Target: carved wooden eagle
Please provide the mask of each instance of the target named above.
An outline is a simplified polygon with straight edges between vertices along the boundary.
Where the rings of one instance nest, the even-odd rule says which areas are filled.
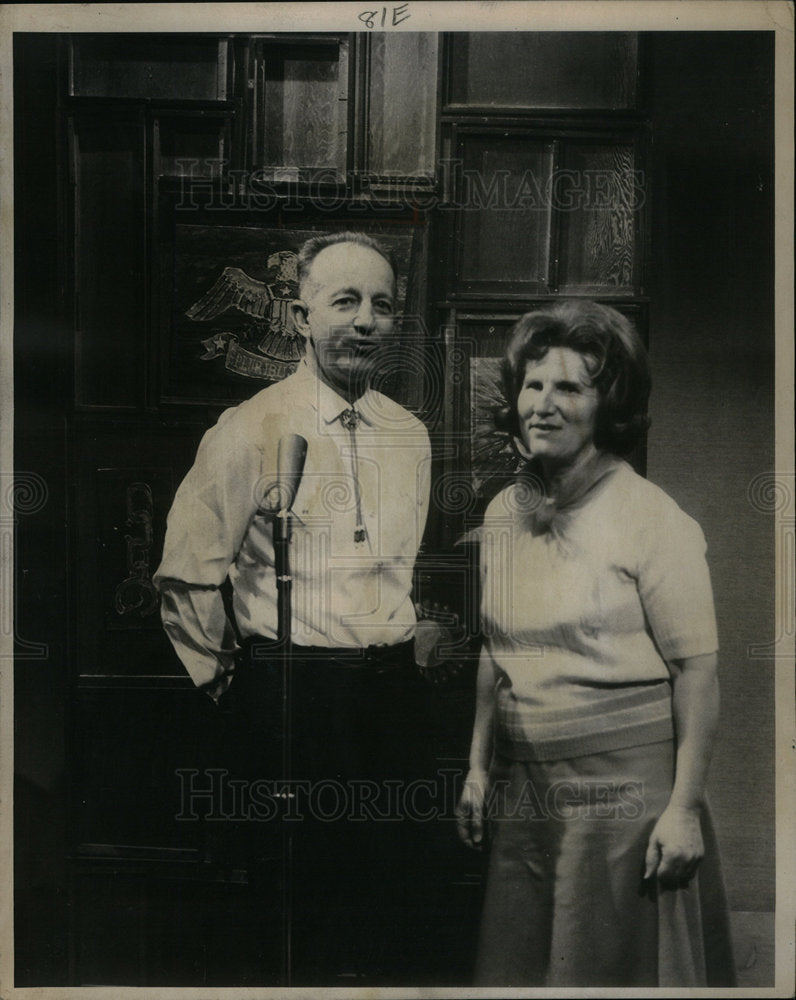
[[[185,312],[188,319],[199,321],[210,321],[233,307],[257,319],[267,319],[270,305],[274,300],[274,296],[269,285],[251,277],[240,268],[227,266],[212,287]]]
[[[257,351],[269,358],[283,362],[299,361],[303,354],[303,342],[294,325],[289,304],[298,296],[297,263],[296,253],[289,251],[277,251],[269,256],[267,262],[268,274],[273,280],[261,281],[252,277],[239,267],[227,266],[209,290],[185,311],[185,316],[192,321],[205,322],[211,321],[233,309],[253,318],[255,331],[260,338]],[[208,347],[208,353],[202,358],[212,358],[223,351]]]

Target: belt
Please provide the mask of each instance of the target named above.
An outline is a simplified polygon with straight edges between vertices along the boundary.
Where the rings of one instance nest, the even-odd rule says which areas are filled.
[[[332,647],[291,645],[291,656],[292,660],[317,661],[326,666],[347,670],[359,670],[380,671],[398,669],[414,663],[414,638],[392,645],[372,645],[365,647]],[[261,637],[251,637],[244,641],[243,646],[244,653],[249,653],[256,647],[255,659],[268,655],[269,647],[278,647],[279,643],[275,640]]]

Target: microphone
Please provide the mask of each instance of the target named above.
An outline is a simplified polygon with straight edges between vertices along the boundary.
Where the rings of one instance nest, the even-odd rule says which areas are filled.
[[[302,478],[308,445],[304,437],[295,433],[285,435],[279,439],[277,453],[277,489],[279,506],[277,511],[291,511]]]

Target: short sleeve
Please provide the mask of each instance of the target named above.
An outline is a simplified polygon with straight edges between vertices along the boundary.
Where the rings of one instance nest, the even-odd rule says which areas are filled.
[[[718,643],[712,587],[706,557],[706,541],[699,525],[667,498],[668,504],[648,521],[639,541],[641,555],[638,570],[638,588],[643,607],[654,639],[662,655],[667,661],[712,653],[718,649]]]
[[[481,526],[475,531],[470,533],[470,539],[478,541],[481,603],[481,626],[485,637],[491,636],[496,625],[501,619],[505,623],[510,616],[506,615],[510,583],[508,577],[511,564],[508,554],[508,547],[515,528],[513,513],[515,503],[511,486],[497,495],[488,506]]]

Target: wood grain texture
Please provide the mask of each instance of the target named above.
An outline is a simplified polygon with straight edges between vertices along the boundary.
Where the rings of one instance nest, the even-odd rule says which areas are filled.
[[[550,201],[546,194],[549,190],[552,170],[552,143],[496,133],[489,136],[473,138],[466,143],[463,184],[461,195],[462,258],[461,279],[483,285],[494,284],[499,287],[507,282],[526,282],[533,285],[545,285],[548,279],[550,224]]]
[[[489,107],[611,109],[630,107],[634,103],[637,50],[635,34],[627,33],[593,32],[473,32],[454,35],[452,45],[454,72],[451,95],[453,103]]]
[[[634,208],[638,195],[634,188],[633,149],[630,145],[570,145],[565,158],[576,196],[573,209],[561,211],[562,227],[560,281],[562,289],[596,289],[632,290],[635,245],[634,230]]]
[[[225,154],[230,126],[227,119],[201,117],[176,116],[172,117],[165,115],[158,118],[156,123],[154,152],[156,176],[180,177],[185,176],[207,178],[219,174]]]
[[[610,36],[608,47],[608,64],[610,68],[610,81],[609,90],[614,96],[613,108],[633,107],[636,103],[638,56],[638,36],[634,33],[615,33]]]
[[[266,79],[263,165],[305,168],[331,168],[340,172],[345,170],[347,130],[347,44],[341,43],[339,49],[303,47],[286,48],[273,66],[266,66]]]
[[[74,207],[75,231],[76,339],[75,380],[78,405],[134,406],[142,401],[147,316],[141,282],[145,269],[145,239],[140,220],[144,211],[144,180],[145,138],[142,126],[134,115],[94,116],[89,114],[74,118],[73,153],[75,168]]]
[[[226,81],[219,71],[219,64],[226,61],[222,50],[227,44],[211,37],[204,39],[165,34],[161,35],[101,36],[82,37],[74,40],[74,62],[73,91],[76,96],[108,97],[150,99],[162,98],[192,100],[223,100],[226,96]]]
[[[368,138],[369,146],[369,168],[372,173],[384,176],[412,176],[433,174],[435,163],[435,117],[438,35],[430,33],[375,34],[371,41]]]

